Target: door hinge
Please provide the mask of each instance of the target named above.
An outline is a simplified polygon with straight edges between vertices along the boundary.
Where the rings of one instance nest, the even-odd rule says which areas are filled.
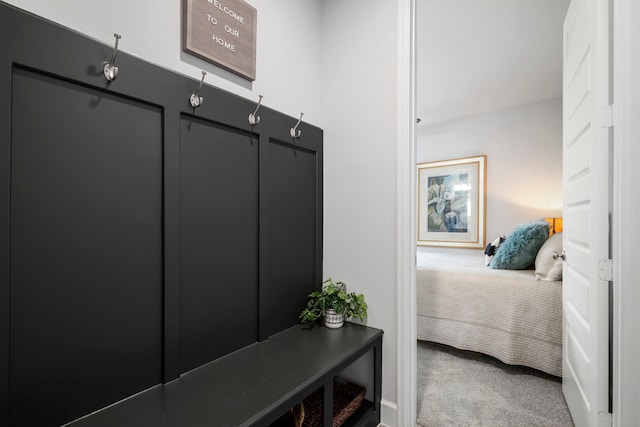
[[[614,110],[613,105],[602,106],[600,112],[600,127],[605,128],[614,127]]]
[[[598,421],[598,426],[601,427],[612,427],[612,414],[607,412],[599,412]]]
[[[599,276],[600,280],[607,281],[613,281],[613,260],[609,259],[599,259]]]

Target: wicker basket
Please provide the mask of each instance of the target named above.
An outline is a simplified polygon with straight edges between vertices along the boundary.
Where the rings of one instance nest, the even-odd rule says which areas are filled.
[[[292,408],[275,422],[269,427],[302,427],[305,417],[305,412],[303,403],[302,402]]]
[[[333,427],[339,427],[361,406],[366,392],[366,388],[337,377],[334,380],[333,422]],[[304,418],[302,421],[302,427],[322,427],[322,422],[323,394],[321,388],[303,400],[302,404],[304,409]]]
[[[271,425],[271,427],[322,427],[323,396],[323,392],[321,388],[313,393]],[[333,427],[339,427],[361,406],[366,392],[366,388],[356,384],[347,381],[336,376],[334,380]]]

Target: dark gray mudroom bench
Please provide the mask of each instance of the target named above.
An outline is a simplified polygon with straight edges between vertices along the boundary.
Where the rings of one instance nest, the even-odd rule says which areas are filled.
[[[374,366],[371,375],[373,386],[373,402],[365,400],[359,410],[346,421],[343,426],[377,426],[380,419],[382,330],[348,323],[343,328],[334,330],[318,326],[297,325],[281,332],[260,343],[253,344],[195,369],[164,385],[159,385],[72,423],[69,427],[104,427],[121,426],[151,427],[168,426],[174,427],[197,426],[268,426],[314,391],[323,387],[325,402],[333,402],[333,377],[367,353],[373,351]],[[331,405],[324,405],[324,426],[331,426]]]

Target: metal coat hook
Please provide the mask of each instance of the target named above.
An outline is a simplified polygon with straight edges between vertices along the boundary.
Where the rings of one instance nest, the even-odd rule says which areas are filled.
[[[204,102],[204,98],[201,96],[199,94],[204,82],[204,79],[207,73],[204,71],[202,71],[202,78],[200,82],[199,86],[196,92],[192,93],[189,100],[192,107],[195,108],[199,107]]]
[[[261,122],[260,121],[260,116],[256,116],[257,113],[260,107],[263,96],[259,94],[259,101],[254,112],[250,114],[249,113],[248,120],[250,125],[256,125]]]
[[[118,67],[114,65],[115,60],[117,52],[119,39],[122,37],[118,34],[114,33],[115,41],[115,45],[113,53],[111,59],[109,63],[105,64],[103,71],[105,77],[108,82],[115,80],[118,74]]]
[[[294,127],[290,129],[290,134],[292,138],[299,138],[301,135],[301,130],[299,130],[297,129],[301,122],[304,113],[300,113],[300,117],[298,121]]]

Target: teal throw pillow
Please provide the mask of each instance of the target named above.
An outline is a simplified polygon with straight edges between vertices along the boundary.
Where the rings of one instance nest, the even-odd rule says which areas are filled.
[[[498,269],[505,269],[514,270],[525,269],[529,267],[534,263],[537,253],[549,236],[549,223],[543,219],[519,225],[498,248],[491,262],[491,268]]]

